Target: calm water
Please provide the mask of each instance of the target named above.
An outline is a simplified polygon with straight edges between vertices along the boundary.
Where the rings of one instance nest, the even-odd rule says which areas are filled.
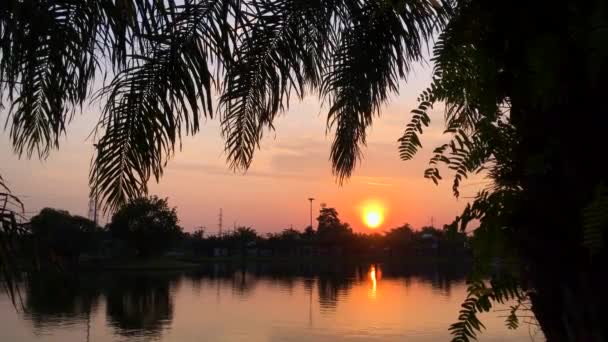
[[[104,342],[109,341],[339,341],[449,341],[447,327],[456,319],[461,301],[465,298],[464,270],[451,266],[428,266],[419,269],[411,266],[367,265],[349,266],[283,266],[256,264],[243,267],[224,265],[211,265],[195,272],[155,272],[83,274],[76,280],[31,279],[22,283],[22,307],[15,309],[5,293],[0,293],[0,341],[59,341],[63,342],[86,341]],[[507,331],[500,316],[505,312],[494,312],[483,317],[488,328],[481,341],[543,341],[538,333],[533,340],[526,325],[515,331]]]

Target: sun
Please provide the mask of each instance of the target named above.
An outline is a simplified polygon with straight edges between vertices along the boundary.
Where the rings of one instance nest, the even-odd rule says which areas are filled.
[[[358,205],[358,210],[361,214],[361,219],[363,224],[370,229],[375,229],[381,226],[384,222],[387,211],[387,207],[383,201],[376,199],[368,199]]]
[[[364,210],[363,215],[363,220],[365,224],[366,225],[370,228],[374,229],[381,225],[384,219],[383,215],[383,211],[379,208],[373,207],[369,207]]]
[[[377,211],[370,211],[366,213],[365,214],[364,220],[366,225],[371,228],[375,228],[379,226],[381,224],[382,220],[381,214]]]

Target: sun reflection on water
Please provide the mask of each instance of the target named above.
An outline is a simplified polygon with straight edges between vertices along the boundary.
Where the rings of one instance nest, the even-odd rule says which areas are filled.
[[[370,290],[369,296],[372,298],[376,298],[377,292],[377,276],[375,264],[370,267],[369,275],[372,285],[371,292]]]

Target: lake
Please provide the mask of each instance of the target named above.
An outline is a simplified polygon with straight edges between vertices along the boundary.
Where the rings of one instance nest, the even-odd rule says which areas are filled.
[[[112,341],[291,341],[450,341],[448,326],[456,320],[461,303],[466,295],[466,267],[441,264],[429,264],[422,266],[374,264],[340,265],[288,265],[259,263],[240,266],[225,264],[210,264],[193,271],[174,272],[157,271],[81,273],[77,279],[32,278],[21,282],[20,299],[15,308],[5,292],[0,292],[0,341],[59,341],[64,342],[87,341],[103,342]],[[504,311],[496,311],[482,316],[486,329],[480,341],[542,341],[542,335],[527,324],[514,331],[504,327]]]

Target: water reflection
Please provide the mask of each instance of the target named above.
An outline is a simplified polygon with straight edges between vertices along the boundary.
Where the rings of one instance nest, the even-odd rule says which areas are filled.
[[[97,308],[99,302],[100,290],[94,278],[76,278],[66,279],[62,277],[30,277],[26,280],[25,303],[24,301],[23,313],[32,324],[36,332],[57,327],[61,327],[66,325],[79,323],[87,320],[91,312]]]
[[[317,283],[318,301],[321,308],[321,312],[330,312],[335,310],[341,298],[343,298],[347,296],[354,282],[352,280],[333,275],[320,275],[317,279]]]
[[[372,298],[376,298],[377,286],[376,266],[375,265],[371,265],[373,266],[370,266],[369,277],[372,283],[372,289],[371,287],[370,297]]]
[[[173,296],[170,290],[180,275],[152,274],[119,274],[110,280],[105,291],[106,297],[106,313],[108,322],[116,331],[120,335],[129,337],[141,335],[149,337],[158,337],[165,328],[169,326],[173,318]]]
[[[24,282],[25,306],[21,316],[31,323],[35,334],[77,324],[88,327],[90,317],[103,319],[105,329],[109,329],[114,337],[102,341],[114,341],[118,337],[132,339],[140,336],[144,340],[163,339],[165,335],[178,334],[182,331],[173,332],[176,306],[186,305],[191,312],[187,319],[201,314],[200,324],[217,319],[213,314],[227,308],[241,307],[239,302],[256,303],[255,310],[248,314],[243,312],[238,325],[225,329],[236,329],[246,320],[252,320],[263,311],[264,320],[287,322],[294,319],[294,315],[302,314],[302,322],[311,333],[328,318],[337,317],[344,321],[345,312],[361,309],[362,301],[371,300],[378,303],[378,319],[388,319],[382,316],[385,310],[395,310],[389,306],[392,300],[401,300],[405,292],[394,292],[414,285],[432,289],[434,296],[449,297],[454,283],[462,284],[468,270],[466,266],[450,265],[358,264],[232,264],[207,264],[192,272],[146,272],[83,274],[73,279],[49,278],[31,278]],[[178,303],[176,298],[184,295],[184,288],[192,290],[203,302],[198,303],[191,301]],[[239,312],[227,310],[219,315],[229,321],[237,319]],[[284,301],[296,301],[289,314],[282,314]],[[212,339],[215,326],[208,326],[204,336]],[[215,339],[227,333],[217,329]],[[229,324],[218,320],[215,325]],[[254,330],[258,327],[247,327]]]

